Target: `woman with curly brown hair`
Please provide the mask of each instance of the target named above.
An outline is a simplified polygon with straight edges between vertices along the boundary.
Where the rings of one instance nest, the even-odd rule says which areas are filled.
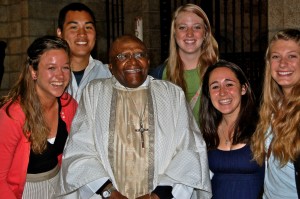
[[[252,140],[254,158],[258,163],[262,164],[266,161],[266,168],[263,198],[277,199],[286,198],[298,198],[296,189],[295,176],[295,168],[293,163],[299,155],[300,151],[300,31],[295,29],[286,29],[276,33],[272,39],[266,52],[266,62],[265,75],[263,89],[263,97],[260,112],[260,119]]]

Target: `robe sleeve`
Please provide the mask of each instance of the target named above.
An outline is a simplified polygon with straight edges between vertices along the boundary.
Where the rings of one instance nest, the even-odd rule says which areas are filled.
[[[79,194],[81,198],[89,198],[93,196],[97,191],[102,186],[107,182],[108,178],[103,178],[99,179],[89,183],[90,184],[85,185],[79,189]]]
[[[155,130],[157,137],[155,138],[156,164],[158,174],[157,184],[160,185],[162,184],[174,186],[172,193],[175,198],[182,198],[178,193],[186,194],[186,196],[194,195],[197,198],[211,198],[211,184],[209,174],[209,172],[206,145],[191,110],[188,105],[183,92],[181,89],[171,86],[165,86],[168,88],[162,94],[169,100],[161,100],[163,97],[158,94],[154,94],[154,99],[156,98],[160,100],[155,102],[157,122]],[[165,89],[160,87],[156,90],[163,90]],[[191,188],[195,190],[191,193]],[[162,110],[161,107],[165,107]]]
[[[78,195],[82,194],[87,188],[89,184],[100,179],[108,179],[109,175],[103,163],[102,156],[108,155],[98,151],[97,145],[101,145],[101,143],[96,143],[95,134],[97,124],[94,123],[100,121],[95,121],[96,114],[99,114],[97,106],[99,95],[99,86],[90,86],[88,85],[84,91],[71,127],[71,131],[64,150],[59,182],[57,185],[58,192],[57,196],[66,195],[75,192],[79,192]]]

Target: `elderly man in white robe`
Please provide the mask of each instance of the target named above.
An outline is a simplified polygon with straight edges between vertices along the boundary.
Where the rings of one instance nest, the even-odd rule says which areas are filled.
[[[76,198],[145,199],[163,199],[174,198],[178,199],[201,198],[211,198],[211,187],[209,175],[206,146],[196,122],[188,105],[183,91],[177,86],[169,82],[161,80],[156,80],[147,75],[150,62],[145,44],[134,36],[126,35],[118,38],[114,41],[110,50],[110,69],[113,74],[112,78],[92,81],[85,89],[72,125],[71,132],[64,152],[60,176],[59,197],[66,198]]]

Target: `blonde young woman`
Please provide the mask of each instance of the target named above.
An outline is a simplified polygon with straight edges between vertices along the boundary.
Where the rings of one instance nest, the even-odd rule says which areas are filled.
[[[180,86],[184,91],[187,99],[193,111],[194,116],[199,124],[199,116],[200,96],[199,98],[202,78],[208,66],[214,64],[218,58],[218,48],[217,43],[212,34],[210,23],[205,12],[198,6],[193,4],[186,4],[186,5],[179,7],[175,12],[173,16],[171,27],[170,43],[169,56],[166,63],[152,71],[148,73],[156,78],[168,80]]]
[[[300,60],[300,31],[295,29],[285,29],[277,33],[271,40],[268,48],[266,52],[266,63],[262,102],[260,110],[260,119],[256,131],[252,140],[253,144],[253,150],[254,158],[258,163],[262,164],[266,161],[266,168],[263,198],[273,199],[292,198],[298,198],[297,194],[295,178],[295,168],[293,163],[299,155],[300,151]]]

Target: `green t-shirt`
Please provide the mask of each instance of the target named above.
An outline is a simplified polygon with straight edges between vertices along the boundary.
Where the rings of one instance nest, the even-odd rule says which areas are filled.
[[[200,76],[198,73],[198,69],[193,69],[191,70],[185,70],[184,72],[184,76],[187,86],[187,90],[186,97],[188,102],[192,101],[191,100],[198,90],[200,85]],[[193,114],[199,126],[199,116],[200,100],[200,96],[199,96],[195,105],[192,111],[193,111]],[[162,79],[166,80],[166,68],[163,73]]]

